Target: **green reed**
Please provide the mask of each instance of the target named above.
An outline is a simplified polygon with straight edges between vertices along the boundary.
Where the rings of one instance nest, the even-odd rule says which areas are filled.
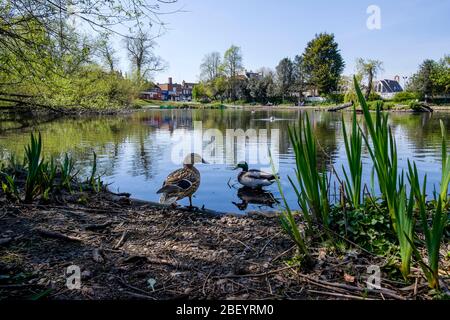
[[[377,103],[376,117],[374,123],[369,108],[358,84],[356,78],[354,78],[354,83],[357,95],[362,109],[366,125],[368,130],[369,136],[362,135],[369,151],[370,156],[373,162],[374,168],[377,174],[379,186],[383,197],[386,201],[394,229],[396,229],[396,212],[398,212],[400,204],[399,200],[401,187],[398,182],[398,160],[396,143],[389,125],[388,124],[388,115],[381,114],[381,106]],[[368,142],[371,137],[372,145]]]
[[[442,201],[445,205],[447,203],[448,195],[448,188],[450,181],[450,157],[447,151],[446,130],[444,124],[441,119],[440,123],[442,140],[441,145],[441,167],[442,175],[440,189],[441,192],[440,195]]]
[[[439,253],[444,234],[444,231],[448,223],[448,218],[446,202],[448,186],[449,181],[447,177],[450,173],[450,169],[448,163],[448,157],[446,145],[446,140],[445,129],[441,121],[442,141],[442,157],[441,161],[442,169],[441,191],[433,209],[427,211],[427,200],[426,191],[427,177],[425,176],[421,187],[417,167],[415,163],[411,164],[408,160],[408,169],[409,171],[408,178],[416,203],[416,208],[418,210],[425,239],[425,245],[427,252],[428,260],[428,264],[425,263],[414,243],[413,236],[409,237],[409,241],[413,248],[416,257],[428,281],[429,287],[435,289],[439,289]],[[431,220],[431,227],[429,221],[429,220]]]
[[[357,123],[356,113],[354,109],[352,120],[352,126],[351,137],[348,136],[343,116],[342,121],[344,141],[350,175],[350,178],[349,176],[343,166],[342,166],[345,179],[345,191],[350,202],[353,208],[357,209],[360,208],[362,187],[362,172],[363,166],[361,158],[362,152],[362,135]]]
[[[42,138],[40,132],[36,138],[32,132],[31,134],[30,145],[25,146],[25,160],[27,171],[27,175],[25,187],[25,202],[32,202],[35,196],[39,191],[42,165],[41,155],[42,151]]]
[[[317,142],[307,114],[300,118],[298,127],[289,128],[289,135],[295,155],[296,165],[296,182],[290,176],[288,178],[297,196],[297,199],[304,217],[309,226],[309,230],[312,230],[311,225],[313,221],[322,224],[327,228],[329,225],[329,215],[330,207],[328,195],[328,178],[324,168],[320,168],[317,159]]]
[[[305,257],[309,257],[309,253],[305,238],[300,232],[299,227],[295,219],[295,214],[291,209],[288,203],[281,185],[279,177],[275,169],[272,159],[271,155],[270,155],[271,165],[277,184],[280,194],[284,204],[284,207],[279,216],[282,228],[287,233],[297,246],[299,253]],[[311,228],[311,221],[309,221],[309,215],[306,213],[305,218]],[[270,154],[270,149],[268,153]]]
[[[64,157],[64,159],[60,167],[61,177],[61,186],[66,188],[70,190],[71,188],[71,184],[76,174],[73,173],[75,165],[75,160],[66,153]]]

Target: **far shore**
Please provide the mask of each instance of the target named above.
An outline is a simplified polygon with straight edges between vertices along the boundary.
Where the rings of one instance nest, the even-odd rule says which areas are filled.
[[[142,107],[144,108],[155,109],[229,109],[240,110],[263,111],[267,111],[280,110],[284,111],[289,110],[302,110],[325,111],[340,105],[323,105],[317,106],[308,105],[304,106],[288,105],[285,104],[281,105],[245,105],[223,104],[220,106],[213,104],[204,104],[193,102],[181,102],[161,101],[159,105],[154,102]],[[394,113],[400,112],[403,113],[419,113],[411,109],[399,108],[395,108],[382,111]],[[450,105],[443,105],[441,106],[432,106],[433,112],[450,112]],[[353,108],[348,108],[340,111],[351,111]]]

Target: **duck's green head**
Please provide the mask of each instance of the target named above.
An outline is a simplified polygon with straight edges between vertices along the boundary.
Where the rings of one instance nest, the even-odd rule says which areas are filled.
[[[238,163],[236,167],[235,166],[234,170],[240,169],[239,168],[246,172],[248,171],[248,166],[247,162],[241,162],[239,163]]]

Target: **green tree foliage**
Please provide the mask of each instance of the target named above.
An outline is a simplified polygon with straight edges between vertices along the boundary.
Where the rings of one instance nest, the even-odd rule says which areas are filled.
[[[303,61],[306,74],[309,83],[318,90],[320,94],[328,94],[337,90],[340,77],[344,69],[345,64],[333,34],[321,33],[308,43],[303,55]]]
[[[250,96],[253,102],[257,102],[262,104],[266,104],[267,102],[271,101],[271,98],[275,96],[275,92],[276,86],[274,80],[274,74],[270,70],[266,72],[261,72],[261,77],[256,77],[249,79],[248,84],[248,88]]]
[[[124,26],[144,30],[143,23],[152,21],[150,15],[157,16],[161,9],[156,3],[153,5],[147,1],[139,0],[112,1],[102,0],[93,2],[81,0],[40,1],[36,0],[18,1],[5,0],[0,3],[0,106],[20,106],[27,105],[33,108],[40,107],[60,111],[75,108],[111,109],[128,105],[137,95],[145,81],[132,82],[116,70],[117,61],[109,37],[113,35],[135,40],[136,37],[119,33]],[[151,51],[147,51],[142,60],[140,74],[142,78],[148,70],[148,57],[154,57]],[[103,70],[96,61],[100,57],[107,69]],[[77,29],[73,21],[77,19]]]
[[[356,67],[358,72],[362,77],[367,79],[367,83],[365,97],[368,101],[372,93],[373,85],[373,81],[379,72],[383,70],[383,64],[381,61],[377,60],[359,58],[356,63]]]
[[[289,58],[285,58],[281,60],[276,68],[277,82],[279,92],[283,101],[285,98],[285,96],[289,94],[292,87],[294,83],[294,64]]]
[[[421,97],[432,97],[438,95],[448,94],[450,91],[450,56],[446,56],[439,61],[429,60],[431,59],[426,60],[419,66],[419,70],[413,75],[408,84],[406,89],[409,91],[415,92],[421,95]]]
[[[237,77],[243,69],[243,56],[241,50],[241,48],[233,45],[225,52],[223,62],[223,69],[225,74],[228,78],[228,95],[230,99],[235,100],[237,93]]]
[[[198,83],[200,84],[195,85],[192,91],[192,95],[193,99],[197,101],[201,101],[207,99],[211,98],[210,97],[207,86],[203,83]]]
[[[307,89],[306,76],[304,65],[303,56],[301,55],[297,55],[294,60],[294,82],[292,88],[291,86],[292,91],[296,93],[298,98],[298,102],[302,102],[304,97],[304,93]]]

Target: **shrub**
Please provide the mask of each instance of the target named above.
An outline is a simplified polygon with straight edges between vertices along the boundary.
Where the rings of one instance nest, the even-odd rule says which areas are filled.
[[[358,99],[355,92],[353,91],[348,91],[344,96],[344,103],[352,102],[353,101],[357,106],[358,104]]]
[[[331,102],[337,104],[343,103],[345,99],[345,95],[344,94],[336,93],[334,94],[328,94],[326,97],[327,102]]]
[[[369,97],[368,101],[373,101],[382,100],[382,98],[379,94],[375,92],[371,92],[369,96]]]
[[[386,109],[384,107],[384,101],[382,100],[375,100],[373,101],[367,102],[367,104],[370,110],[377,110],[377,105],[380,105],[381,110],[382,110]]]
[[[410,100],[416,100],[421,99],[421,97],[419,93],[405,91],[403,92],[399,92],[393,97],[392,101],[397,102],[402,102]]]

